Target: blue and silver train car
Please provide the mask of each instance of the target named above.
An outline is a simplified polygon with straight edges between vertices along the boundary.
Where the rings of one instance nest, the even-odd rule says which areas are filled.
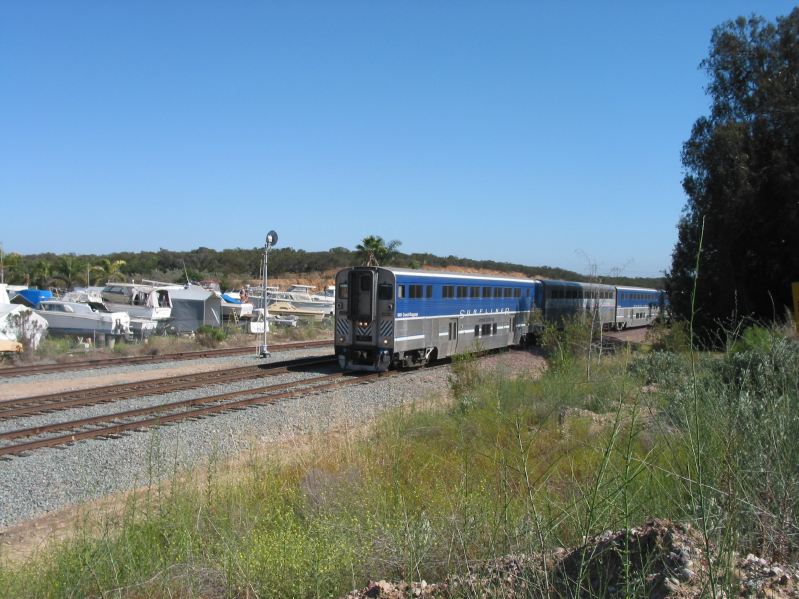
[[[606,329],[613,327],[615,320],[615,290],[613,286],[601,284],[554,280],[542,280],[542,307],[545,320],[561,324],[566,317],[582,317],[594,321],[596,325]]]
[[[665,292],[654,289],[635,287],[616,286],[615,327],[619,331],[628,328],[634,327],[649,326],[664,312],[666,299]]]
[[[541,310],[541,285],[540,281],[478,275],[434,272],[382,267],[352,267],[341,270],[336,277],[335,350],[341,368],[359,370],[385,370],[392,366],[420,366],[431,360],[474,350],[499,348],[527,342],[532,334],[537,311]]]

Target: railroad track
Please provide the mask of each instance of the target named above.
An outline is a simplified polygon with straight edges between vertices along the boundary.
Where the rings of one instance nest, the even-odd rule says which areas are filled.
[[[229,383],[242,380],[247,380],[275,376],[297,368],[326,365],[335,363],[335,356],[301,358],[278,363],[268,363],[255,366],[238,367],[134,382],[117,384],[0,401],[0,421],[4,420],[122,400],[137,397],[156,395],[196,388],[208,385]]]
[[[254,347],[238,347],[236,348],[211,349],[147,356],[129,356],[113,357],[58,364],[38,364],[0,368],[0,378],[5,378],[57,372],[81,370],[115,366],[126,366],[138,364],[146,364],[170,361],[177,361],[251,354],[255,352]],[[332,344],[332,340],[295,342],[270,345],[270,350],[278,352],[299,349],[328,346]]]
[[[92,417],[10,431],[0,434],[0,442],[24,438],[39,437],[34,439],[0,446],[0,458],[7,459],[11,456],[26,455],[35,449],[68,445],[81,440],[96,438],[116,438],[129,432],[144,430],[154,427],[186,420],[196,419],[234,410],[239,410],[280,400],[294,398],[355,384],[361,384],[380,377],[395,376],[400,373],[363,373],[356,375],[344,372],[318,376],[289,383],[284,383],[225,393]]]

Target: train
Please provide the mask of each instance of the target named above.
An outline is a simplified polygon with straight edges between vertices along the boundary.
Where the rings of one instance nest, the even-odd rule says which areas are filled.
[[[569,316],[586,315],[605,330],[647,326],[665,313],[668,303],[665,291],[645,288],[553,280],[542,280],[373,266],[343,268],[336,275],[334,343],[339,366],[347,370],[383,371],[393,367],[420,367],[431,361],[475,350],[477,346],[486,350],[533,343],[547,322],[560,323]]]

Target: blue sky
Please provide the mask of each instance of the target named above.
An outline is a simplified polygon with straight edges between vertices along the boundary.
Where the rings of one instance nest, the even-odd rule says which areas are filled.
[[[5,2],[0,8],[0,235],[5,251],[100,253],[129,250],[255,247],[270,228],[279,231],[280,245],[316,251],[341,246],[352,248],[369,233],[402,241],[401,250],[562,267],[584,272],[595,262],[600,272],[652,277],[668,267],[682,205],[680,150],[696,118],[707,112],[706,75],[697,67],[708,51],[711,29],[725,20],[754,12],[770,19],[790,12],[792,2],[713,2],[205,2]]]

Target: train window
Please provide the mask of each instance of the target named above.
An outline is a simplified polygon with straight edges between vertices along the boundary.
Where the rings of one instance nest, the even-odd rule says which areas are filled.
[[[432,285],[427,285],[425,291],[425,297],[428,298],[432,298],[433,293],[432,292]]]
[[[445,285],[442,289],[442,297],[445,298],[453,298],[454,296],[454,287],[449,285]]]
[[[393,285],[389,283],[382,283],[378,285],[378,300],[391,300],[393,297]]]
[[[491,324],[485,324],[483,325],[482,326],[482,334],[483,336],[487,336],[491,334]]]
[[[468,294],[466,286],[458,286],[457,289],[457,297],[460,298],[466,298]]]
[[[409,285],[409,297],[412,299],[417,299],[422,298],[422,294],[423,286],[418,284],[416,285]]]
[[[496,335],[497,333],[497,323],[493,323],[493,334]]]
[[[502,297],[502,288],[498,287],[496,287],[495,286],[493,295],[495,299],[496,298]]]
[[[519,288],[514,288],[513,293],[514,293],[514,297],[517,298],[521,297],[521,289]]]
[[[338,297],[341,299],[348,299],[349,294],[348,293],[348,284],[344,283],[343,283],[339,285],[338,290]]]
[[[470,297],[472,298],[476,298],[480,297],[480,287],[478,287],[472,286],[474,287],[470,287]]]
[[[397,298],[402,300],[405,296],[405,285],[398,285],[397,288]]]
[[[360,279],[360,290],[363,291],[370,291],[371,289],[371,277],[365,276],[361,276]]]
[[[485,298],[490,298],[491,296],[491,288],[489,287],[483,287],[482,290],[482,297]]]
[[[480,325],[475,325],[474,332],[474,334],[476,338],[480,336]]]
[[[512,292],[513,292],[512,288],[504,288],[504,296],[505,298],[512,297]]]

